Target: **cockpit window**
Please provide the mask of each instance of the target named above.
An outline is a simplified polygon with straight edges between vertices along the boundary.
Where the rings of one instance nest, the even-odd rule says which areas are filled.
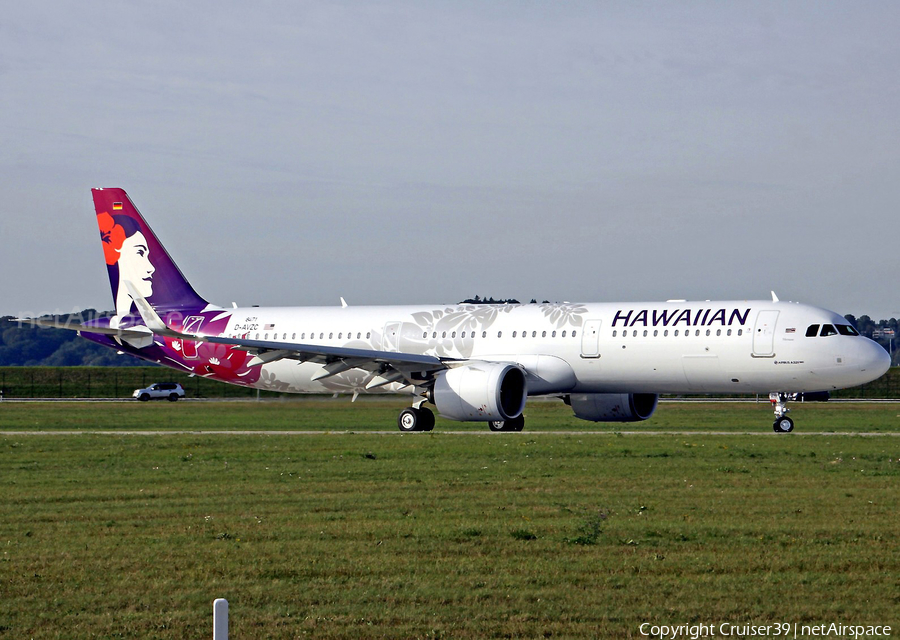
[[[818,334],[820,325],[814,324],[809,326],[806,332],[806,337],[816,337]]]
[[[833,325],[829,324],[824,324],[822,328],[820,335],[821,337],[825,337],[833,335],[837,335],[837,331]]]
[[[840,334],[840,335],[849,336],[856,336],[860,335],[858,331],[851,325],[839,325],[841,324],[835,326]]]

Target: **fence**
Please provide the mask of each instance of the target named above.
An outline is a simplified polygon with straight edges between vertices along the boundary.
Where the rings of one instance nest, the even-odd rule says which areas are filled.
[[[256,398],[257,390],[223,383],[161,367],[0,367],[0,391],[5,399],[36,398],[131,398],[134,390],[146,387],[156,382],[178,382],[184,387],[187,397],[200,398]],[[279,393],[262,391],[261,397],[279,397]]]
[[[256,398],[257,390],[231,385],[161,367],[0,367],[0,398],[130,398],[135,389],[143,388],[155,382],[179,382],[184,387],[187,397],[200,398]],[[884,377],[860,387],[832,392],[832,398],[900,399],[900,367],[893,367]],[[281,393],[262,391],[260,397],[279,397]]]

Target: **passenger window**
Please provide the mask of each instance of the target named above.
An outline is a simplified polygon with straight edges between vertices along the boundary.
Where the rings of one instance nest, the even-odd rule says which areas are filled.
[[[743,331],[742,329],[738,329],[738,333],[737,334],[738,336],[742,336]]]
[[[453,333],[452,331],[451,338],[455,339],[456,337],[456,332],[454,331]]]
[[[319,338],[320,340],[324,339],[324,333],[322,332],[320,332]]]
[[[637,337],[637,332],[638,334],[637,330],[633,330],[632,338],[633,337]]]
[[[534,331],[533,330],[532,335],[533,338],[536,337],[537,333],[538,332]]]
[[[613,330],[612,335],[612,337],[616,337],[617,335],[617,331],[615,330]]]
[[[648,330],[644,330],[643,333],[643,337],[647,337],[648,335]]]
[[[711,330],[709,329],[706,330],[706,335],[707,337],[711,335]]]
[[[426,339],[427,337],[427,332],[423,332],[423,339]]]
[[[653,335],[655,337],[659,336],[658,335],[658,330],[654,330]]]
[[[733,330],[729,329],[727,331],[727,336],[731,336],[732,335],[732,331]]]
[[[360,339],[361,337],[361,332],[358,332],[357,335],[357,339]]]
[[[699,329],[695,331],[695,336],[699,336],[700,335],[700,331]]]
[[[482,338],[486,338],[486,331],[483,331],[482,334]]]
[[[572,332],[572,336],[573,338],[576,337],[576,331],[573,330]]]
[[[517,337],[517,332],[515,331],[512,332],[512,336],[513,338]]]
[[[716,336],[721,336],[722,331],[720,330],[722,329],[717,329]]]
[[[664,330],[664,337],[668,337],[669,333],[668,329]]]
[[[837,335],[837,331],[833,325],[829,324],[826,324],[822,326],[820,335],[823,337],[831,336],[832,335]]]
[[[566,336],[566,331],[564,330],[563,332],[562,330],[561,337],[565,338]]]
[[[342,339],[342,332],[338,334],[338,338],[339,340]]]
[[[677,330],[674,330],[674,337],[677,337],[679,334],[679,330],[675,329]]]
[[[445,330],[443,333],[442,331],[442,338],[446,338],[447,336],[447,334]]]
[[[814,324],[809,326],[806,332],[806,337],[816,337],[818,333],[820,325]]]
[[[371,333],[372,332],[367,332],[366,335],[366,339],[370,339]]]
[[[499,338],[503,337],[502,336],[502,331],[498,331],[497,336]]]

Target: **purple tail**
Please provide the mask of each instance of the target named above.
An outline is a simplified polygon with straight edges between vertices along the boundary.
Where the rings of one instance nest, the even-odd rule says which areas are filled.
[[[198,310],[207,306],[207,302],[195,292],[145,221],[124,190],[116,188],[92,189],[103,248],[116,308],[116,315],[125,316],[131,314],[133,302],[128,285],[142,297],[147,299],[153,308],[162,311],[187,310]]]

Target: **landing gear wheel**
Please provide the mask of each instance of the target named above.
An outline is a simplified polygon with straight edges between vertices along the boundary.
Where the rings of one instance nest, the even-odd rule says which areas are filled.
[[[435,423],[434,413],[427,409],[417,409],[412,406],[401,411],[398,418],[398,426],[400,431],[405,432],[428,431],[432,431]]]
[[[794,427],[794,423],[792,419],[788,417],[783,417],[776,419],[773,425],[773,430],[777,433],[790,433]]]
[[[434,413],[430,410],[426,408],[420,408],[419,411],[420,412],[421,424],[420,430],[423,431],[429,432],[433,430],[435,423],[435,418]]]
[[[525,421],[523,415],[519,415],[518,417],[503,421],[489,421],[488,425],[491,431],[498,432],[520,432],[523,430]]]

